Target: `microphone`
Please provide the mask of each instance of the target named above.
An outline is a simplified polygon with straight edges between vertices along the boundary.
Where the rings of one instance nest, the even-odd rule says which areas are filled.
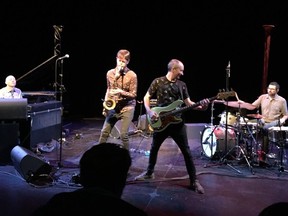
[[[61,60],[67,58],[69,58],[69,54],[67,54],[63,56],[58,58],[57,60]]]
[[[227,69],[230,69],[230,62],[229,60],[227,67]]]
[[[122,76],[124,72],[124,67],[122,65],[119,70],[119,72]]]
[[[230,77],[230,62],[229,60],[227,67],[226,66],[227,77]]]
[[[123,76],[124,71],[124,68],[125,67],[121,66],[118,72],[117,74],[116,72],[115,79],[116,80],[117,80],[121,77],[119,76]]]

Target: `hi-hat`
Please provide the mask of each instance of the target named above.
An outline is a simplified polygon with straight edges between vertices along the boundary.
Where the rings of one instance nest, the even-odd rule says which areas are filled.
[[[261,119],[262,117],[262,115],[258,114],[247,114],[247,117],[251,117],[257,119]]]

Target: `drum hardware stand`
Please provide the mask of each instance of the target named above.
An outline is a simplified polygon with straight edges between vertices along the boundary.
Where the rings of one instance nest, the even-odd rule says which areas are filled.
[[[148,135],[149,125],[147,118],[147,114],[145,114],[146,118],[145,125],[145,129],[143,130],[145,130],[144,132],[141,128],[141,119],[143,111],[143,105],[144,101],[137,101],[138,104],[140,104],[140,109],[138,118],[137,123],[137,133],[141,133],[139,134],[144,138],[148,138],[150,137],[152,132]]]
[[[210,148],[211,156],[212,158],[212,152],[213,148],[212,150],[213,142],[213,138],[212,134],[213,134],[216,128],[215,126],[209,135],[205,140],[203,143],[206,144],[211,136]],[[211,106],[211,114],[210,123],[210,127],[212,127],[214,125],[213,120],[214,122],[214,113],[213,115],[214,111],[214,101],[212,101]]]
[[[141,120],[142,112],[143,108],[142,107],[144,102],[142,101],[137,101],[138,104],[140,104],[140,108],[137,124],[137,128],[134,133],[138,133],[139,132],[142,138],[139,143],[137,147],[135,149],[133,148],[130,149],[130,152],[144,153],[147,157],[148,156],[150,155],[150,151],[141,150],[141,148],[139,151],[140,146],[144,139],[145,138],[149,138],[149,136],[147,136],[147,132],[149,124],[147,119],[146,118],[145,125],[145,135],[142,129],[141,128]]]
[[[140,127],[141,126],[141,122],[142,110],[143,101],[137,101],[138,104],[140,104],[140,109],[138,118],[137,123],[137,130],[135,131],[141,131],[141,135],[143,132]]]
[[[278,171],[279,171],[278,175],[279,177],[282,172],[287,172],[288,174],[288,170],[285,170],[283,164],[284,148],[285,140],[282,133],[280,132],[282,132],[281,128],[280,119],[279,120],[279,133],[280,131],[279,143],[278,141],[280,148],[280,165]]]
[[[203,144],[206,144],[210,138],[210,142],[209,145],[211,154],[210,156],[211,160],[212,160],[213,142],[214,144],[213,136],[212,136],[214,132],[217,127],[215,126],[208,136],[204,141]],[[211,104],[211,111],[210,126],[211,128],[214,124],[214,100]],[[204,167],[208,167],[207,163],[205,166],[204,164]]]
[[[204,141],[203,144],[207,144],[208,142],[210,149],[210,158],[212,161],[214,154],[215,154],[217,149],[216,148],[214,153],[213,155],[213,151],[214,142],[213,137],[214,139],[213,135],[216,128],[217,130],[218,126],[214,126],[213,130],[210,133]],[[211,108],[211,121],[210,125],[211,129],[214,124],[213,123],[214,118],[213,115],[214,107],[214,103],[213,101]],[[212,166],[222,165],[223,163],[220,159],[220,162],[211,164],[206,164],[205,163],[204,168]],[[225,128],[226,126],[227,130],[225,130],[225,137],[229,137],[228,136],[227,134],[228,128],[228,124],[227,126],[228,118],[227,111],[226,109],[226,114],[225,119],[226,117],[226,121]],[[225,152],[227,152],[227,138],[225,140]],[[210,139],[210,142],[207,141]]]
[[[227,163],[227,159],[226,158],[236,147],[239,151],[240,149],[240,154],[242,154],[247,164],[250,169],[251,173],[254,175],[253,167],[251,165],[248,159],[246,154],[243,149],[239,144],[240,140],[240,130],[241,132],[240,123],[240,105],[239,108],[239,113],[237,115],[237,122],[238,128],[236,134],[237,132],[237,138],[235,147],[231,148],[221,159],[220,157],[220,161],[222,161],[231,168],[237,172],[241,174],[242,173],[241,171],[237,169],[233,166],[231,164]]]
[[[251,154],[250,156],[253,161],[255,155],[257,155],[258,147],[258,140],[257,142],[258,138],[257,136],[258,132],[258,118],[257,120],[256,127],[255,131],[256,129],[256,138],[254,137],[250,127],[249,128],[248,123],[246,119],[244,118],[243,117],[245,125],[245,126],[247,130],[249,135],[248,136],[248,137],[247,136],[245,141],[247,146],[248,140],[248,138],[250,138],[252,139],[254,144],[257,147],[253,149],[253,144],[251,142],[251,150],[250,154]],[[246,146],[247,150],[248,151],[249,151],[247,147]],[[254,153],[253,150],[254,149]]]

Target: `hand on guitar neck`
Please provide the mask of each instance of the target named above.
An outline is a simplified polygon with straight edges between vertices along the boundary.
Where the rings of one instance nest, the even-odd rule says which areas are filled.
[[[229,91],[231,92],[221,92],[217,94],[217,96],[199,101],[192,105],[182,107],[182,106],[184,102],[181,100],[177,100],[173,102],[169,105],[164,107],[154,107],[149,111],[147,116],[148,122],[155,132],[159,132],[164,130],[165,129],[171,124],[177,124],[181,122],[182,122],[182,120],[180,116],[179,118],[179,114],[186,111],[194,109],[197,107],[204,105],[204,109],[206,104],[207,108],[208,106],[207,104],[214,100],[219,99],[225,99],[232,96],[236,96],[234,91]]]

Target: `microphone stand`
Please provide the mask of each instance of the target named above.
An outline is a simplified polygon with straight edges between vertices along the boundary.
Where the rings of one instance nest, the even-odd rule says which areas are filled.
[[[241,173],[241,171],[233,167],[231,164],[227,163],[227,159],[226,158],[234,149],[234,147],[232,148],[228,151],[228,108],[227,110],[228,104],[228,100],[226,103],[226,116],[225,133],[225,149],[224,153],[226,154],[220,158],[220,162],[222,162],[234,170],[239,173]],[[229,91],[229,87],[230,69],[230,62],[229,60],[226,70],[226,91]],[[237,142],[239,142],[239,132],[238,130],[237,138]],[[237,123],[239,124],[239,117],[238,115]],[[240,111],[240,106],[239,109]]]
[[[225,140],[225,144],[224,142],[225,148],[224,153],[220,156],[219,163],[222,164],[224,163],[239,173],[240,173],[240,171],[234,168],[234,167],[227,163],[226,158],[227,154],[228,156],[232,150],[232,148],[229,152],[227,149],[228,143],[227,144],[228,138],[228,108],[227,110],[228,100],[226,103],[225,114],[226,112],[225,134],[224,138]],[[229,86],[230,68],[230,60],[226,68],[226,91],[229,91]],[[203,144],[205,144],[208,140],[209,138],[213,139],[212,134],[213,134],[216,127],[214,127],[210,134],[206,139]],[[211,158],[212,156],[212,150],[213,140],[212,139],[211,145]],[[205,164],[204,167],[210,167],[210,165]],[[214,163],[213,167],[215,165]],[[224,154],[224,157],[223,155]]]
[[[57,98],[57,90],[59,86],[59,99],[61,103],[62,107],[61,112],[60,129],[60,138],[59,142],[60,148],[59,157],[58,168],[59,168],[63,167],[62,163],[62,159],[63,141],[63,133],[62,129],[63,125],[63,103],[62,105],[63,99],[63,92],[66,91],[64,86],[63,83],[63,59],[65,58],[61,57],[63,58],[58,58],[55,62],[55,81],[54,85],[55,89],[55,94]],[[59,85],[57,81],[58,79],[58,65],[60,59],[60,71],[59,75],[60,79],[60,83]]]
[[[33,72],[37,69],[44,65],[52,60],[58,56],[56,55],[55,55],[51,57],[34,68],[26,73],[26,74],[23,75],[16,80],[18,82],[19,81],[28,75]]]
[[[228,107],[227,109],[228,105],[228,100],[226,103],[226,108],[225,113],[226,111],[226,115],[225,118],[226,116],[225,131],[225,154],[227,151],[228,142],[227,144],[228,137]],[[226,91],[229,91],[229,86],[230,70],[230,62],[229,60],[226,70]],[[219,160],[222,161],[226,155]]]

